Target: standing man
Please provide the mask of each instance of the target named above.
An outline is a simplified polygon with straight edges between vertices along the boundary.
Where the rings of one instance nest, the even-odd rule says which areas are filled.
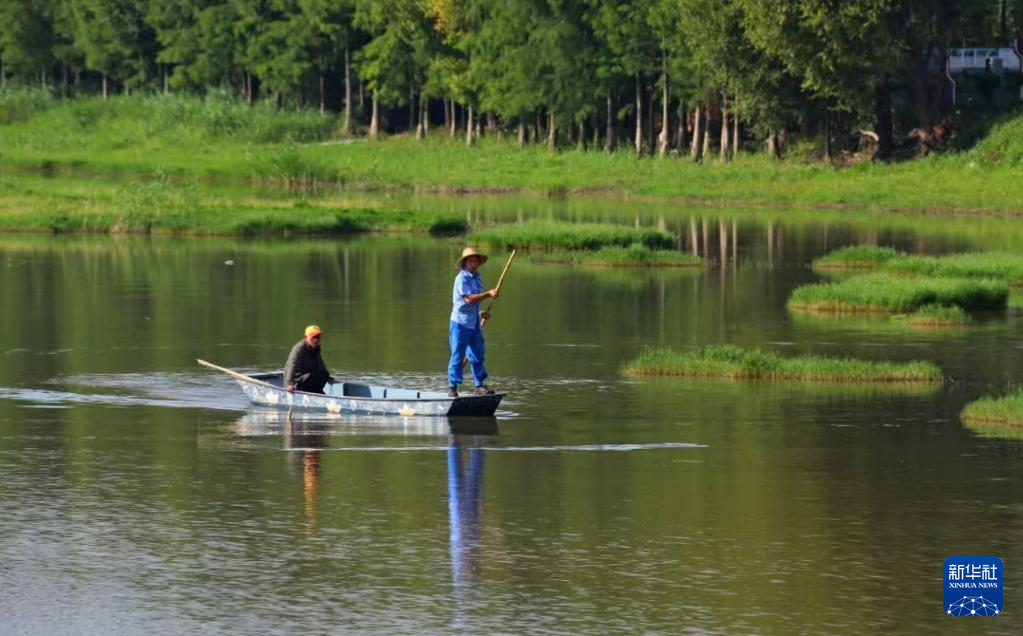
[[[303,340],[299,341],[292,349],[288,357],[285,368],[284,383],[286,390],[290,392],[295,390],[312,393],[324,393],[323,389],[326,383],[333,381],[321,356],[320,342],[323,331],[316,325],[310,325],[305,329]]]
[[[448,396],[458,397],[458,385],[463,381],[463,359],[467,356],[470,364],[477,395],[494,394],[493,390],[489,389],[484,383],[488,375],[484,365],[485,352],[480,318],[489,318],[486,311],[480,312],[478,303],[488,298],[495,298],[499,295],[496,289],[484,291],[483,281],[477,271],[487,260],[487,256],[479,252],[474,247],[466,247],[456,265],[459,272],[455,278],[452,297],[453,305],[450,322],[449,339],[451,354],[448,371],[449,391]]]

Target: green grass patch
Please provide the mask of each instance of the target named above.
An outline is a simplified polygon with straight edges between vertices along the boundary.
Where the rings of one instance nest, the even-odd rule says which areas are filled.
[[[262,235],[339,235],[372,232],[407,232],[440,235],[464,233],[467,229],[466,219],[460,214],[390,208],[378,208],[346,201],[258,195],[245,190],[239,192],[210,190],[196,180],[159,174],[125,183],[65,178],[48,179],[29,176],[0,174],[0,231],[22,231],[64,233],[111,233]]]
[[[978,252],[954,254],[940,257],[910,256],[891,260],[883,266],[883,271],[899,274],[970,278],[985,278],[1005,280],[1008,284],[1016,286],[1023,285],[1023,255],[1004,252]]]
[[[1023,390],[1019,390],[1015,393],[1000,398],[986,397],[970,403],[963,409],[961,416],[966,421],[1019,427],[1023,427]]]
[[[813,262],[814,269],[849,269],[853,270],[868,269],[875,269],[887,263],[904,255],[893,248],[862,245],[864,246],[849,246],[835,250],[824,256],[817,259]]]
[[[1009,290],[1007,284],[1000,280],[928,277],[905,277],[882,273],[871,273],[851,277],[840,282],[811,284],[799,287],[792,292],[788,305],[793,310],[841,313],[911,313],[926,305],[933,304],[949,306],[954,305],[966,310],[980,310],[1006,308]]]
[[[894,164],[866,162],[842,169],[795,160],[778,162],[763,156],[741,154],[735,161],[694,163],[685,158],[636,158],[632,152],[552,151],[540,146],[517,147],[514,142],[490,136],[469,148],[440,129],[421,142],[404,135],[370,143],[361,139],[339,139],[339,118],[312,110],[279,109],[265,101],[251,106],[220,93],[202,97],[183,95],[116,95],[107,100],[97,98],[55,99],[44,91],[0,90],[0,154],[7,165],[66,168],[118,174],[147,174],[156,169],[195,176],[220,175],[285,182],[316,180],[359,188],[381,188],[449,192],[603,193],[702,202],[764,203],[787,207],[851,207],[864,209],[938,211],[1023,211],[1023,189],[1019,188],[1018,162],[1022,145],[1014,140],[1023,118],[1016,118],[993,130],[989,144],[979,143],[976,152],[943,155]]]
[[[974,252],[954,254],[943,256],[922,256],[906,254],[887,247],[865,246],[851,246],[836,250],[813,261],[813,268],[821,271],[838,270],[874,270],[902,275],[945,277],[1001,279],[1014,286],[1023,286],[1023,255],[1007,252]]]
[[[530,255],[530,260],[535,263],[546,264],[565,264],[598,267],[677,267],[700,268],[707,265],[705,260],[693,254],[674,250],[652,249],[641,244],[633,244],[626,247],[605,247],[595,251],[578,250],[558,252],[541,252]]]
[[[503,249],[554,250],[598,250],[608,247],[618,247],[627,248],[635,244],[651,250],[669,249],[674,246],[676,239],[672,235],[657,229],[598,223],[574,223],[543,220],[531,220],[525,222],[497,226],[471,233],[469,239],[473,242]]]
[[[677,352],[669,348],[648,348],[623,368],[624,373],[635,376],[717,377],[736,379],[755,379],[815,382],[870,382],[893,383],[904,382],[939,383],[944,379],[939,368],[929,362],[917,361],[904,363],[867,361],[848,358],[834,358],[815,356],[802,356],[785,358],[775,353],[756,349],[747,350],[733,345],[717,345],[684,352]]]
[[[934,328],[947,328],[964,327],[970,324],[971,318],[961,307],[936,304],[929,304],[923,306],[913,313],[902,318],[905,323],[912,326]]]

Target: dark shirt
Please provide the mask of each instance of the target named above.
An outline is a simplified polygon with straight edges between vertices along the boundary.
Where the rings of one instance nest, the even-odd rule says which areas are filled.
[[[293,347],[288,357],[285,368],[284,387],[294,384],[297,390],[316,393],[322,393],[325,385],[330,378],[329,372],[322,358],[320,348],[310,348],[303,339]]]

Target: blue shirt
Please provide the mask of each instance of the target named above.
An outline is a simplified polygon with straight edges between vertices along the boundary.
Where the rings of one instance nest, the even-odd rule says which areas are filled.
[[[452,297],[453,307],[451,315],[451,321],[465,328],[476,330],[479,326],[479,303],[468,304],[463,297],[472,294],[479,294],[484,291],[483,282],[479,274],[473,274],[463,268],[455,278]]]

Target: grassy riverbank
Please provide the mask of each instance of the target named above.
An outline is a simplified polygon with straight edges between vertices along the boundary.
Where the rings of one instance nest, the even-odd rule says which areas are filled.
[[[735,162],[695,164],[684,158],[636,158],[627,150],[610,154],[567,149],[555,152],[539,146],[519,148],[511,141],[489,136],[472,148],[436,129],[425,142],[399,136],[377,142],[337,138],[337,121],[312,111],[290,112],[263,106],[252,108],[226,99],[177,96],[118,96],[106,101],[97,98],[68,101],[0,95],[0,161],[2,165],[60,173],[64,169],[133,175],[162,171],[168,174],[235,177],[284,184],[328,183],[368,189],[392,188],[452,192],[518,192],[548,194],[599,193],[703,202],[952,212],[989,211],[1023,213],[1023,189],[1018,187],[1018,164],[1023,159],[1011,125],[999,127],[971,153],[931,157],[901,164],[861,163],[841,169],[792,157],[780,163],[758,155],[741,155]]]
[[[63,233],[108,233],[263,235],[338,235],[371,232],[407,232],[439,235],[464,233],[469,225],[463,216],[450,213],[376,207],[356,201],[325,198],[277,197],[240,190],[203,189],[193,180],[174,179],[165,175],[121,182],[94,179],[46,178],[29,175],[0,175],[0,231]]]
[[[627,375],[638,376],[716,377],[736,379],[755,379],[815,382],[888,382],[941,383],[943,374],[934,364],[922,361],[904,363],[863,361],[849,358],[832,358],[816,356],[803,356],[784,358],[775,353],[756,349],[747,350],[731,345],[718,345],[679,353],[668,348],[647,348],[635,359],[626,364],[623,370]]]

